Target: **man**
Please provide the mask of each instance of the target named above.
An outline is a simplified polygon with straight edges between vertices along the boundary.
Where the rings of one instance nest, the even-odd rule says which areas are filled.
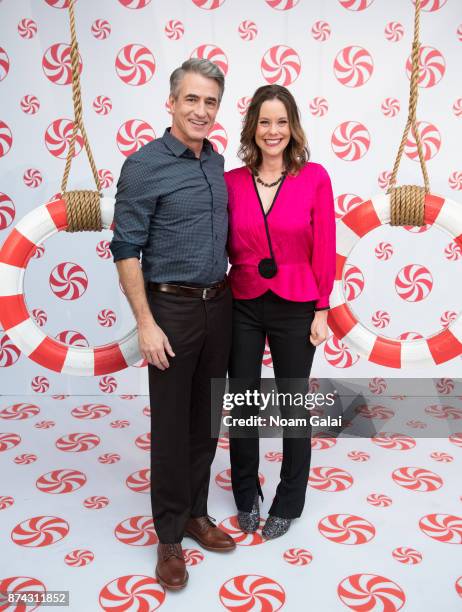
[[[211,435],[211,397],[210,378],[225,378],[231,339],[231,293],[226,281],[227,193],[223,177],[224,158],[215,152],[206,137],[214,123],[224,89],[224,77],[219,68],[207,60],[189,59],[171,74],[169,104],[173,123],[161,138],[149,143],[127,159],[123,166],[118,184],[115,209],[115,228],[111,248],[123,288],[136,318],[141,356],[148,361],[151,414],[151,499],[154,523],[159,540],[156,576],[164,587],[174,590],[184,588],[188,579],[181,544],[183,534],[192,537],[207,550],[230,551],[236,547],[232,538],[215,526],[208,516],[207,503],[211,464],[215,455],[217,438]],[[141,269],[138,260],[141,251],[143,256]]]

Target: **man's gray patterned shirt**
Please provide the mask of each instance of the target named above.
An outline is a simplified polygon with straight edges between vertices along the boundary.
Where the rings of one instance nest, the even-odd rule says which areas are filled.
[[[115,228],[110,248],[115,261],[142,255],[142,270],[145,281],[182,283],[196,285],[208,285],[223,280],[227,269],[226,241],[228,228],[227,191],[223,176],[224,158],[214,151],[210,142],[205,139],[200,158],[196,158],[193,152],[167,130],[162,137],[147,144],[125,161],[118,181],[114,216]]]

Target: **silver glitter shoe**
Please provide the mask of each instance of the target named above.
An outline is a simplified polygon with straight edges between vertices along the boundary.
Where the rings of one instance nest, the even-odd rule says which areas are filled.
[[[285,518],[269,515],[262,530],[262,534],[265,539],[273,539],[281,536],[285,534],[288,530],[291,524],[291,518]]]
[[[238,511],[237,517],[239,526],[243,532],[248,533],[254,533],[258,529],[260,521],[259,501],[258,494],[255,497],[254,502],[252,508],[250,512]]]

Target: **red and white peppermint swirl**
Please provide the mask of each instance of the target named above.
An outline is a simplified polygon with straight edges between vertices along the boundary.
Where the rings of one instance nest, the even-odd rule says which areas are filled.
[[[49,152],[55,157],[62,159],[66,159],[68,152],[74,127],[74,123],[72,120],[65,118],[60,118],[52,122],[47,128],[45,134],[45,144]],[[74,157],[80,153],[83,145],[83,138],[78,130],[76,137],[74,152]]]
[[[409,547],[399,547],[393,550],[392,555],[394,559],[401,563],[409,565],[413,565],[417,564],[421,562],[423,557],[421,553],[418,551]]]
[[[24,39],[32,39],[36,35],[37,31],[37,23],[33,20],[29,18],[24,18],[19,22],[17,27],[19,35]]]
[[[99,325],[103,327],[111,327],[115,324],[117,319],[116,315],[114,311],[110,309],[104,309],[99,312],[97,317]]]
[[[111,27],[110,23],[106,20],[102,19],[96,19],[93,23],[91,27],[91,31],[94,37],[99,40],[104,40],[108,38],[111,32]]]
[[[455,387],[454,380],[451,378],[442,378],[440,379],[439,379],[436,385],[438,393],[445,394],[451,394]]]
[[[446,4],[447,0],[421,0],[421,10],[425,11],[430,12],[436,11]],[[412,1],[415,6],[415,0],[412,0]]]
[[[45,248],[43,244],[40,244],[35,247],[32,257],[34,259],[39,259],[43,257],[45,253]]]
[[[350,575],[343,579],[338,585],[337,592],[340,599],[348,608],[357,612],[366,611],[396,612],[402,608],[406,601],[406,597],[405,593],[399,585],[386,577],[367,573]]]
[[[111,99],[107,96],[103,95],[99,95],[94,99],[93,104],[93,108],[97,114],[105,116],[109,114],[112,109],[112,103]]]
[[[311,33],[313,38],[318,41],[324,42],[330,38],[331,32],[331,28],[328,22],[321,20],[317,20],[313,25],[311,29]]]
[[[253,533],[246,533],[241,530],[236,515],[224,519],[219,525],[219,528],[231,536],[236,544],[240,546],[252,546],[264,544],[266,542],[261,535],[261,530],[265,522],[261,517],[259,527],[257,531]]]
[[[14,504],[14,498],[10,496],[0,496],[0,510],[2,510],[6,509],[10,507]],[[0,583],[0,589],[1,587],[1,581]]]
[[[404,34],[404,27],[400,22],[392,21],[387,23],[384,31],[386,39],[391,42],[399,42],[403,38]]]
[[[104,189],[110,188],[112,186],[114,179],[114,177],[111,171],[107,169],[99,169],[98,171],[98,175],[100,180],[101,186]]]
[[[25,453],[14,458],[14,463],[20,465],[28,465],[35,462],[37,459],[37,455],[28,453]]]
[[[109,505],[109,499],[104,496],[92,496],[85,499],[83,503],[84,507],[88,509],[103,509]]]
[[[99,242],[98,242],[96,246],[96,252],[98,256],[99,257],[106,260],[111,258],[111,252],[109,247],[110,243],[108,240],[103,240]]]
[[[33,309],[31,313],[33,318],[39,327],[43,327],[46,324],[47,320],[47,316],[46,312],[42,309]]]
[[[213,147],[215,151],[222,155],[225,151],[227,146],[228,141],[228,137],[225,129],[220,123],[216,122],[213,126],[207,137],[207,139],[211,142]]]
[[[435,48],[428,46],[422,46],[419,51],[419,71],[418,86],[420,87],[427,88],[435,86],[443,77],[446,69],[445,60],[442,54]],[[410,79],[412,67],[412,58],[409,56],[406,63],[406,72],[409,79]]]
[[[423,516],[419,522],[419,527],[424,534],[440,542],[452,544],[462,544],[462,517],[446,514],[440,514],[434,513]]]
[[[4,122],[0,120],[0,158],[6,155],[10,150],[13,143],[13,138],[12,133],[8,125]]]
[[[455,584],[455,588],[458,595],[462,598],[462,576],[461,576],[456,580]],[[0,583],[0,587],[1,589],[1,585]]]
[[[287,86],[293,83],[299,76],[301,69],[301,61],[299,56],[293,48],[283,45],[276,45],[266,51],[261,61],[261,69],[264,79],[270,84],[278,84],[283,86]]]
[[[117,611],[118,612],[130,612],[140,611],[152,612],[157,609],[163,604],[166,594],[164,589],[156,579],[150,576],[142,575],[126,575],[117,578],[105,585],[99,595],[99,604],[101,609],[105,612]],[[135,0],[138,2],[148,2],[151,0]],[[130,0],[118,0],[125,4]]]
[[[150,81],[155,72],[156,64],[154,57],[148,48],[139,44],[129,44],[122,48],[119,52],[116,58],[115,65],[116,72],[120,79],[125,83],[132,86],[140,86],[145,84]]]
[[[145,493],[149,492],[150,488],[150,469],[146,468],[129,475],[126,480],[126,486],[133,491],[139,493]]]
[[[407,421],[406,424],[408,426],[417,429],[425,429],[427,426],[427,424],[421,421],[412,419],[412,420]]]
[[[317,117],[321,117],[326,115],[328,111],[328,103],[326,99],[322,97],[316,97],[311,100],[309,105],[309,109],[312,115]]]
[[[21,437],[15,433],[5,432],[0,434],[0,452],[6,451],[11,449],[17,446],[21,442]]]
[[[376,531],[373,525],[365,519],[359,516],[347,514],[332,514],[321,519],[318,524],[318,529],[321,535],[332,542],[350,545],[357,545],[366,543],[374,538]]]
[[[265,454],[265,459],[271,462],[282,462],[283,456],[282,452],[274,451],[270,451]]]
[[[349,452],[347,456],[352,460],[358,462],[365,462],[369,460],[371,456],[367,453],[363,451],[358,451],[352,450],[354,451]]]
[[[353,476],[349,473],[341,468],[324,466],[318,466],[311,469],[308,482],[309,486],[318,490],[332,492],[342,491],[350,487],[353,483]]]
[[[238,100],[237,105],[238,110],[241,115],[245,115],[252,100],[252,98],[247,96],[243,96],[245,97],[242,97]]]
[[[221,488],[230,492],[232,488],[231,483],[231,471],[230,469],[226,469],[216,475],[215,480],[216,484]]]
[[[418,467],[402,467],[392,471],[392,478],[394,482],[400,486],[409,490],[421,492],[428,492],[437,490],[443,485],[443,481],[440,476],[426,469]]]
[[[49,390],[50,385],[49,381],[46,377],[42,376],[37,376],[32,379],[31,383],[31,387],[34,392],[39,393],[44,393]]]
[[[453,104],[452,108],[453,112],[456,117],[461,117],[462,115],[462,98],[458,98]]]
[[[354,88],[362,86],[368,81],[372,74],[374,65],[370,53],[364,48],[357,46],[349,46],[342,49],[337,55],[334,61],[334,73],[338,81],[343,85]]]
[[[370,494],[367,498],[367,502],[372,505],[376,507],[387,507],[391,505],[392,503],[392,499],[388,496],[384,494]]]
[[[9,57],[6,51],[3,47],[0,47],[0,81],[1,81],[7,77],[10,68],[10,64]]]
[[[121,457],[119,454],[115,453],[104,453],[104,454],[98,457],[98,462],[102,463],[103,464],[112,464],[116,463],[120,461]]]
[[[83,567],[91,563],[94,559],[94,553],[89,550],[77,549],[72,551],[65,556],[64,561],[68,566],[75,567]]]
[[[450,260],[451,261],[457,261],[462,258],[462,249],[456,242],[452,241],[445,247],[444,252],[446,259]]]
[[[448,437],[448,440],[453,444],[462,448],[462,432],[458,432],[454,434],[453,434]]]
[[[185,562],[186,566],[194,566],[200,564],[204,559],[204,555],[199,550],[195,549],[183,549],[183,555]]]
[[[167,22],[164,29],[166,35],[168,39],[175,40],[179,40],[183,36],[184,32],[184,25],[180,20],[174,19]]]
[[[41,172],[37,169],[30,168],[25,171],[23,175],[23,180],[26,186],[31,188],[35,188],[39,187],[43,180]]]
[[[42,59],[42,67],[45,75],[49,81],[57,85],[69,85],[72,81],[72,71],[70,49],[70,45],[63,43],[56,43],[48,48],[45,52]],[[82,61],[79,54],[79,73],[82,73]]]
[[[132,516],[122,521],[115,527],[114,534],[119,541],[127,545],[136,546],[151,546],[157,544],[158,540],[155,530],[152,516]]]
[[[435,418],[442,419],[460,419],[462,416],[462,412],[457,408],[449,405],[444,405],[436,404],[425,407],[425,413]]]
[[[211,44],[203,44],[195,48],[190,57],[193,58],[206,59],[210,61],[219,67],[222,71],[225,76],[228,70],[228,60],[226,55],[223,50],[219,47]]]
[[[77,470],[67,469],[63,469],[59,470],[54,470],[39,477],[36,482],[36,486],[41,492],[52,494],[63,494],[70,493],[79,489],[84,486],[87,480],[86,476],[84,473]]]
[[[105,417],[106,416],[111,413],[111,409],[108,405],[98,403],[94,404],[85,404],[77,407],[72,410],[71,414],[74,418],[88,420],[93,420]]]
[[[433,278],[431,273],[425,266],[418,264],[408,264],[400,270],[395,279],[395,289],[399,297],[408,302],[418,302],[428,297],[433,287]]]
[[[416,443],[415,439],[413,437],[398,433],[393,433],[381,432],[372,437],[371,436],[371,441],[378,446],[385,449],[392,450],[406,451],[415,447]]]
[[[91,433],[71,433],[58,438],[55,443],[56,448],[65,452],[85,452],[94,449],[100,444],[101,440],[98,435]]]
[[[89,347],[89,343],[85,336],[80,332],[73,330],[64,330],[55,336],[56,340],[70,346]]]
[[[369,150],[371,140],[369,132],[365,126],[361,123],[356,121],[345,121],[337,126],[334,131],[331,138],[331,146],[336,156],[345,161],[356,161],[364,156]]]
[[[392,243],[386,242],[381,242],[375,247],[374,251],[375,255],[379,260],[384,261],[389,260],[392,256],[394,251]]]
[[[9,196],[4,193],[0,192],[0,231],[9,227],[15,218],[15,207],[13,202]]]
[[[226,432],[222,436],[218,438],[218,442],[217,444],[218,448],[224,449],[227,450],[229,449],[229,434],[230,433]],[[150,417],[150,412],[149,410],[149,415],[147,414],[145,415]],[[144,410],[148,409],[148,407],[147,406]]]
[[[152,1],[150,0],[119,0],[120,3],[126,8],[135,10],[144,8]]]
[[[37,97],[33,95],[25,95],[20,102],[20,106],[23,112],[30,115],[33,115],[37,113],[40,107],[40,103]]]
[[[142,450],[146,451],[150,451],[151,445],[151,434],[152,433],[148,432],[147,433],[139,435],[136,439],[135,441],[135,445]]]
[[[272,579],[265,576],[250,574],[234,576],[224,583],[219,590],[219,597],[222,604],[228,611],[237,611],[241,612],[248,611],[262,611],[275,612],[281,609],[285,602],[286,598],[285,592],[282,586]]]
[[[197,7],[202,9],[205,10],[215,10],[219,8],[225,1],[226,0],[192,0],[192,1]]]
[[[75,300],[80,298],[86,292],[88,285],[88,278],[84,269],[78,264],[71,262],[62,262],[55,267],[50,274],[49,281],[50,288],[56,297],[65,300]]]
[[[8,592],[17,594],[18,598],[22,594],[26,600],[30,598],[30,592],[32,591],[44,594],[44,601],[46,601],[46,595],[47,589],[44,583],[35,578],[27,576],[14,576],[0,579],[0,592],[4,593]],[[32,603],[28,606],[19,599],[16,605],[10,604],[2,605],[3,610],[9,610],[9,612],[32,612],[40,607]],[[2,604],[6,601],[2,598]]]
[[[268,5],[269,6],[274,9],[282,11],[286,11],[291,9],[295,7],[299,2],[301,0],[265,0]]]
[[[52,7],[58,9],[64,9],[69,7],[69,4],[70,0],[45,0],[46,3]]]
[[[239,35],[243,41],[251,41],[255,39],[258,33],[258,29],[256,24],[252,21],[248,20],[244,20],[239,24],[238,31]]]
[[[458,40],[462,42],[462,24],[458,26],[457,31],[457,36]]]
[[[351,301],[357,298],[362,292],[364,288],[364,277],[361,270],[357,267],[348,263],[345,267],[344,278],[344,292],[347,300]]]
[[[335,215],[336,219],[338,219],[364,201],[361,197],[355,194],[345,193],[340,195],[335,198]]]
[[[381,189],[387,189],[389,185],[389,182],[391,178],[391,171],[383,171],[379,174],[378,179],[378,184]]]
[[[336,445],[337,440],[331,436],[322,432],[316,434],[311,437],[311,450],[326,450]]]
[[[367,9],[371,5],[374,0],[338,0],[341,5],[345,8],[349,10],[356,11],[361,11]]]
[[[69,531],[69,524],[64,519],[53,516],[36,516],[23,521],[15,526],[11,533],[11,539],[15,544],[26,547],[44,547],[55,543],[66,537]]]
[[[421,121],[417,123],[417,128],[419,132],[424,156],[425,160],[428,161],[437,155],[441,146],[441,134],[436,126],[427,122]],[[411,128],[410,134],[405,144],[404,151],[408,158],[414,161],[419,161],[417,144],[413,128]]]
[[[310,551],[300,548],[290,548],[283,553],[283,559],[288,563],[292,565],[301,566],[308,565],[312,561],[313,557]]]
[[[55,426],[57,424],[53,421],[41,421],[34,424],[34,427],[38,429],[49,429]]]
[[[437,451],[435,451],[430,454],[430,456],[432,459],[441,463],[451,463],[454,459],[454,457],[445,452]]]
[[[28,419],[35,416],[40,413],[40,408],[34,404],[26,403],[17,403],[0,410],[0,419],[9,420],[23,420]]]
[[[326,341],[324,348],[324,355],[329,364],[335,367],[342,368],[347,368],[353,366],[359,359],[359,355],[355,353],[345,344],[333,335]]]
[[[370,406],[366,405],[362,405],[355,408],[355,412],[360,415],[364,418],[373,419],[383,420],[387,420],[393,417],[395,413],[392,409],[379,405]]]
[[[117,145],[121,153],[126,157],[134,153],[147,143],[155,139],[155,134],[153,128],[145,121],[138,119],[130,119],[123,124],[119,129],[117,135]]]
[[[116,390],[118,385],[116,379],[112,376],[103,376],[98,383],[99,389],[105,393],[114,393]]]
[[[400,103],[398,99],[389,97],[384,100],[381,105],[381,110],[385,117],[391,118],[396,116],[400,110]]]
[[[388,312],[382,310],[378,310],[372,314],[371,320],[373,325],[378,328],[382,329],[389,325],[391,318]]]
[[[451,189],[458,190],[462,190],[462,172],[453,171],[449,177],[448,182]]]

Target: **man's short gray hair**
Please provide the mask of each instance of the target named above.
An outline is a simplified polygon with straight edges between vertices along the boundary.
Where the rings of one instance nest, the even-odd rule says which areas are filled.
[[[218,102],[220,103],[224,92],[225,78],[221,69],[216,64],[206,59],[192,58],[187,60],[179,67],[174,70],[170,76],[170,95],[177,99],[181,82],[187,72],[194,72],[200,74],[205,77],[213,79],[218,83],[219,89],[219,97]]]

